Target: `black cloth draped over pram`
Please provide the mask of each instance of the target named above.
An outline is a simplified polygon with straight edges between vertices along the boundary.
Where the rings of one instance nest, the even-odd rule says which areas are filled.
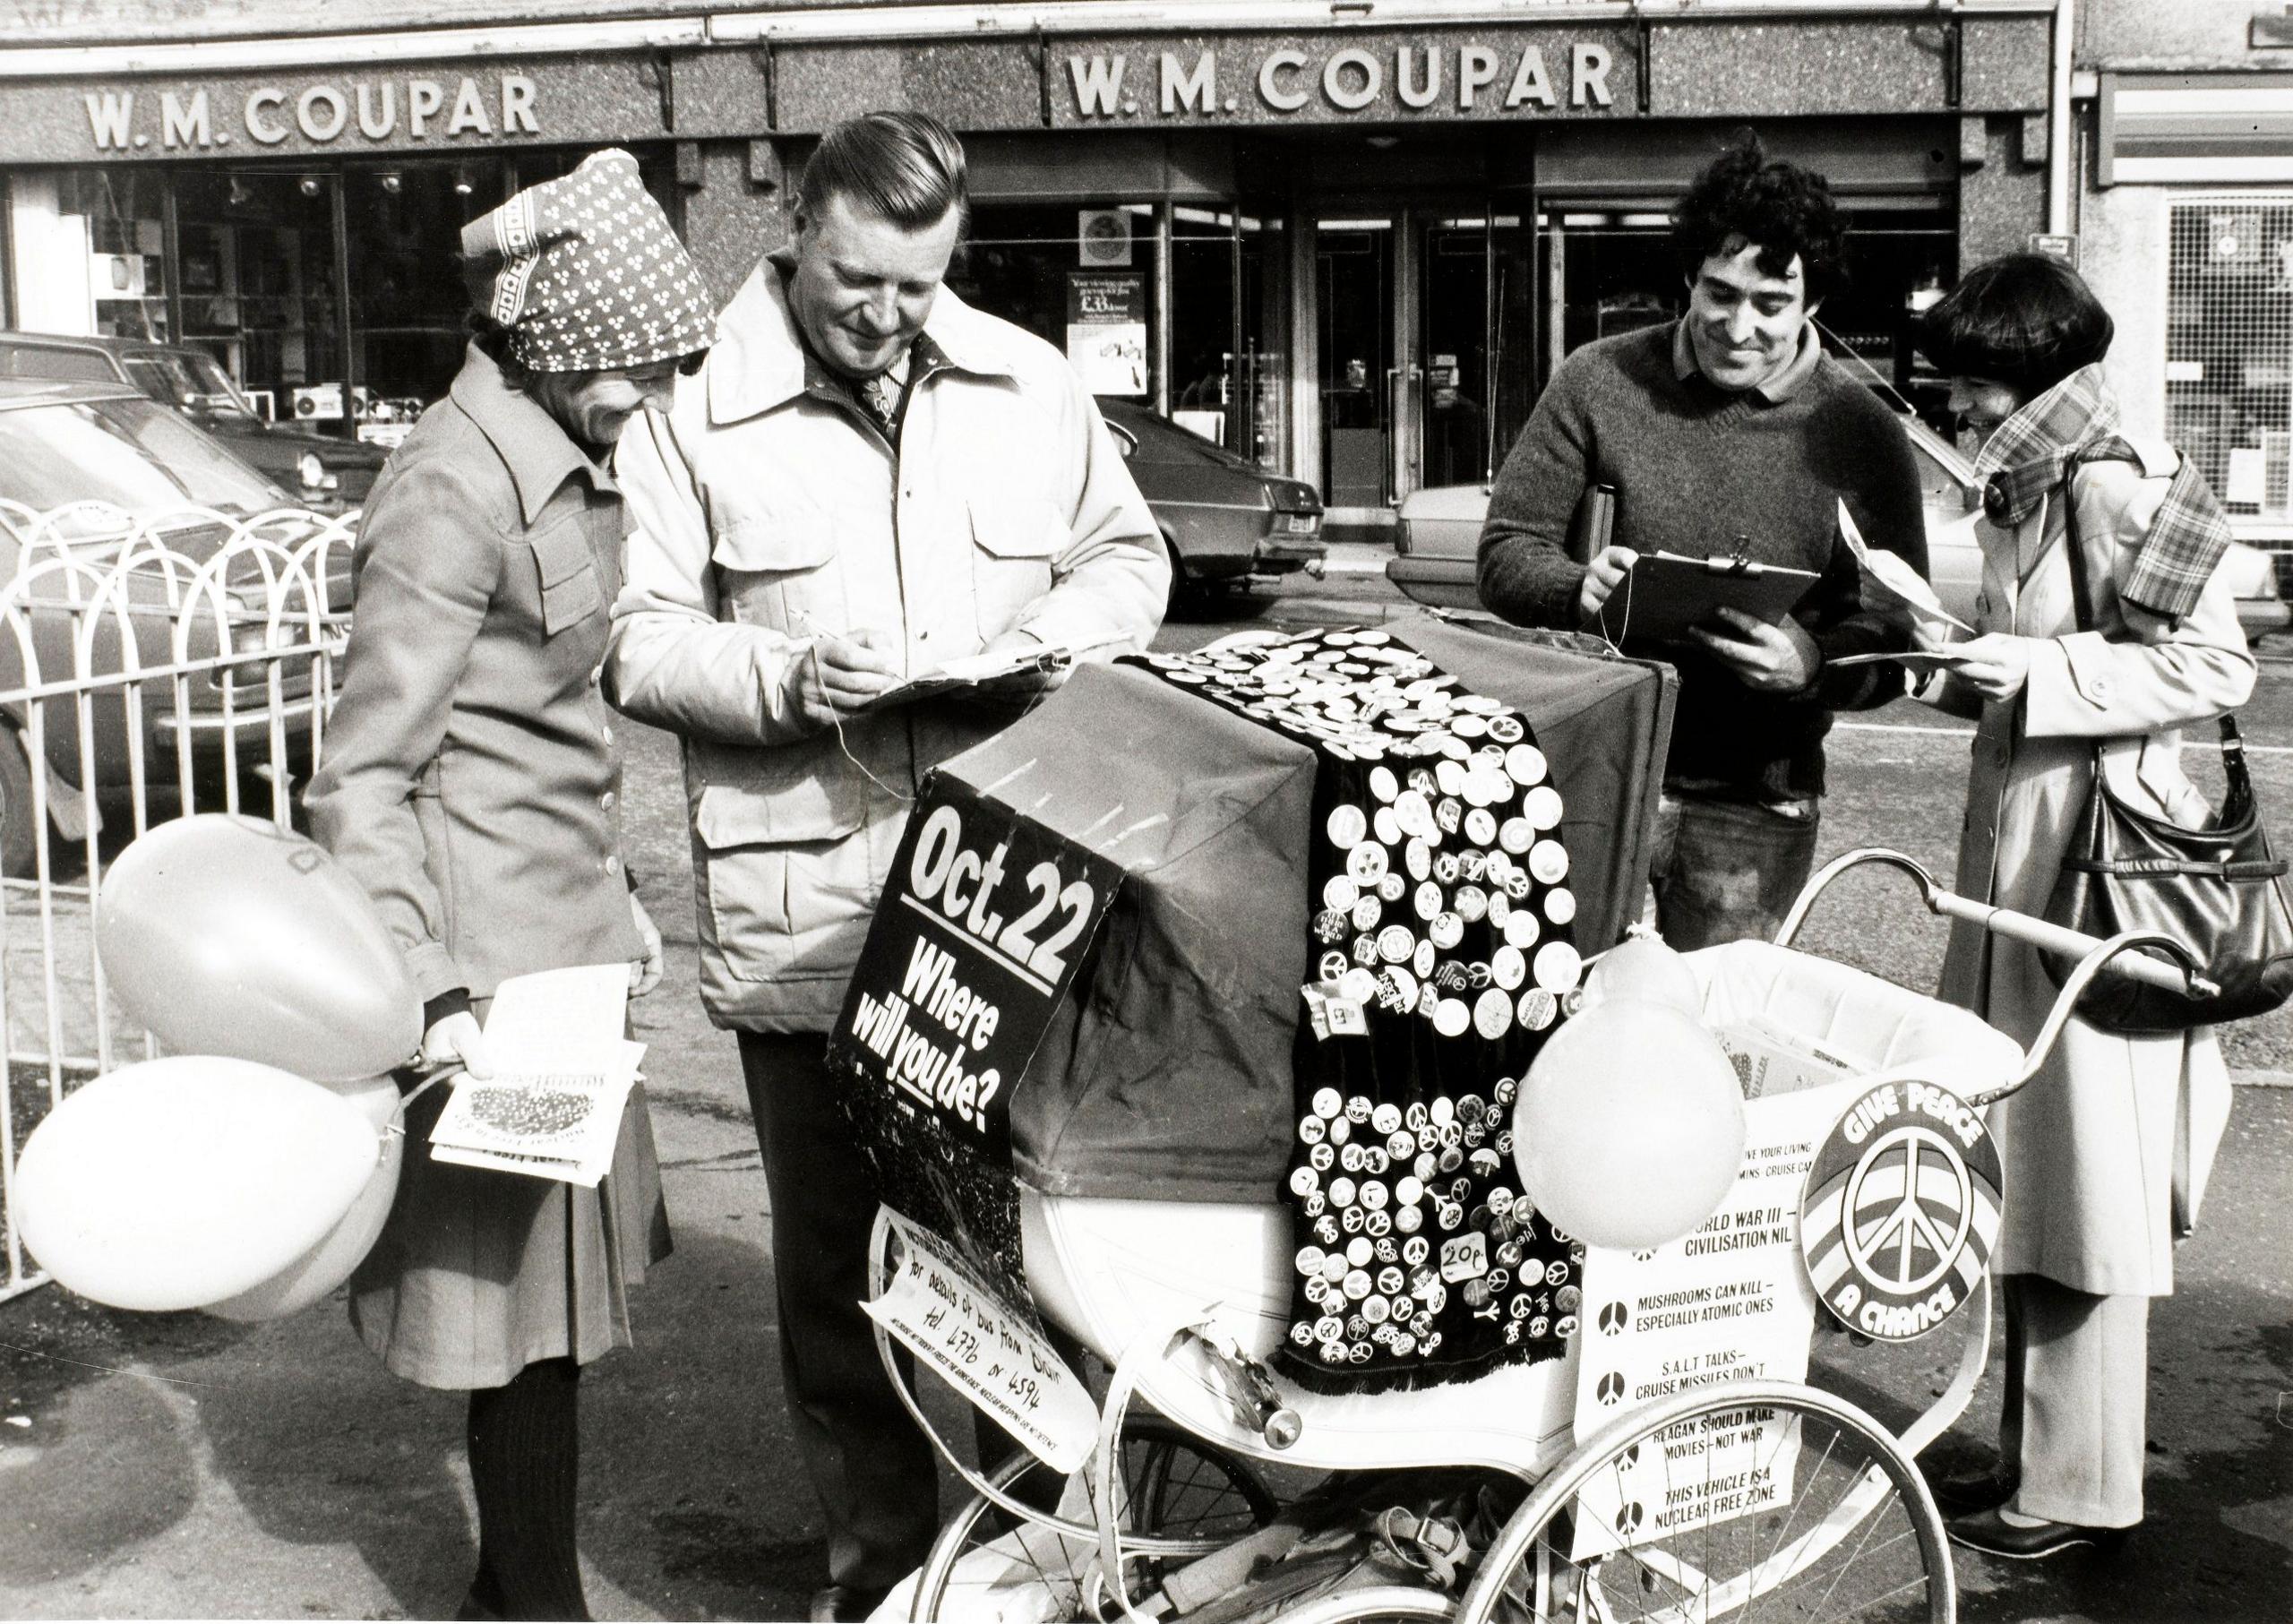
[[[1477,1149],[1496,1152],[1498,1078],[1517,1078],[1538,1034],[1518,1019],[1538,950],[1563,935],[1542,912],[1547,883],[1504,906],[1541,910],[1502,1039],[1481,1038],[1470,1021],[1490,984],[1471,984],[1505,935],[1488,924],[1489,881],[1413,879],[1398,901],[1378,876],[1379,929],[1407,921],[1413,939],[1403,966],[1420,1000],[1430,978],[1435,1013],[1365,1039],[1313,1037],[1301,991],[1362,932],[1331,943],[1327,881],[1346,862],[1327,837],[1338,804],[1357,806],[1366,827],[1378,822],[1372,768],[1388,768],[1397,793],[1447,756],[1343,760],[1315,740],[1143,663],[1082,668],[1051,703],[940,769],[950,779],[1111,862],[1123,876],[1091,949],[1009,1100],[1011,1164],[1018,1178],[1048,1196],[1299,1205],[1301,1254],[1339,1177],[1344,1140],[1386,1156],[1387,1211],[1393,1210],[1393,1137],[1433,1127],[1435,1170],[1445,1205]],[[1373,650],[1430,663],[1446,695],[1473,696],[1533,736],[1561,805],[1558,835],[1576,913],[1566,927],[1585,953],[1610,944],[1637,911],[1671,705],[1662,668],[1600,654],[1574,640],[1468,627],[1421,616],[1384,628],[1344,663]],[[1514,1221],[1479,1259],[1453,1255],[1440,1340],[1429,1358],[1421,1336],[1406,1357],[1382,1337],[1361,1362],[1328,1363],[1310,1334],[1294,1346],[1301,1379],[1348,1388],[1459,1377],[1525,1342],[1537,1318],[1557,1352],[1561,1282],[1550,1277],[1569,1250],[1538,1224]],[[1419,943],[1435,921],[1417,915],[1417,891],[1430,881],[1450,903],[1462,887],[1481,890],[1480,918],[1457,921],[1479,952],[1464,958],[1438,948],[1431,977],[1418,975]],[[1331,1156],[1320,1210],[1309,1217],[1289,1181],[1314,1156],[1300,1128],[1310,1115]],[[1495,1316],[1464,1296],[1509,1242],[1522,1246]],[[1533,786],[1507,777],[1510,804],[1475,810],[1440,792],[1426,797],[1436,819],[1486,809],[1501,830]],[[1370,1285],[1403,1262],[1400,1233],[1370,1238]],[[1428,1191],[1425,1267],[1441,1273],[1441,1246],[1466,1227],[1442,1228]],[[1507,1154],[1462,1204],[1467,1219],[1513,1177]],[[1438,1003],[1454,998],[1468,1014],[1462,1035],[1440,1036]],[[1540,1272],[1525,1313],[1513,1318],[1531,1266]],[[1298,1324],[1316,1326],[1300,1273]],[[1391,1132],[1376,1132],[1381,1104],[1401,1113]],[[1313,1109],[1325,1087],[1337,1092],[1335,1117]],[[1443,966],[1455,960],[1467,984],[1445,989]],[[1466,1116],[1478,1109],[1481,1144],[1465,1145]],[[1394,1242],[1395,1263],[1378,1262],[1377,1239]],[[1406,838],[1387,864],[1407,875]],[[1467,747],[1509,746],[1481,730]],[[1358,1099],[1371,1114],[1357,1125],[1345,1112]],[[1442,1152],[1455,1149],[1463,1165],[1441,1171]],[[1441,830],[1454,854],[1466,837]]]

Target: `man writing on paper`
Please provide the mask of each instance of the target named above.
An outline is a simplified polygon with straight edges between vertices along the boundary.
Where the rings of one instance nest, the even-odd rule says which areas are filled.
[[[735,1029],[770,1194],[783,1355],[796,1435],[830,1528],[829,1574],[813,1616],[857,1616],[923,1557],[937,1522],[933,1457],[883,1378],[858,1301],[877,1194],[837,1104],[824,1053],[912,802],[927,770],[994,731],[999,715],[951,697],[879,708],[887,692],[951,658],[1038,644],[1108,657],[1145,646],[1166,602],[1169,567],[1157,528],[1088,392],[1061,355],[1021,330],[971,309],[940,287],[965,220],[965,158],[952,133],[928,116],[865,114],[823,135],[795,194],[792,243],[765,258],[722,314],[713,357],[674,407],[629,428],[616,468],[636,520],[605,675],[610,699],[630,715],[683,735],[693,829],[703,995],[712,1021]],[[1011,681],[1040,688],[1060,674],[1034,671]]]
[[[1908,439],[1887,408],[1821,350],[1812,317],[1842,276],[1847,223],[1821,176],[1765,157],[1749,138],[1701,174],[1674,214],[1673,243],[1690,295],[1682,320],[1597,342],[1574,352],[1556,373],[1495,484],[1479,554],[1479,591],[1489,607],[1517,623],[1575,629],[1594,625],[1612,595],[1619,595],[1627,649],[1674,661],[1681,681],[1651,873],[1662,935],[1682,950],[1773,932],[1812,868],[1830,713],[1883,703],[1902,693],[1902,672],[1885,663],[1827,670],[1828,658],[1907,647],[1907,635],[1861,607],[1855,562],[1838,542],[1837,504],[1843,500],[1874,547],[1895,551],[1923,576],[1928,567],[1919,489]],[[1682,644],[1637,647],[1629,629],[1629,572],[1636,555],[1661,552],[1693,558],[1733,555],[1819,573],[1821,580],[1778,625],[1724,609]],[[1613,543],[1586,560],[1569,555],[1570,525],[1588,486],[1615,488]]]

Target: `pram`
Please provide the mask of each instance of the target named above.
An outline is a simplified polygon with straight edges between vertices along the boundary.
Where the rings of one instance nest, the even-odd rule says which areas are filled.
[[[1925,1409],[1893,1431],[1856,1403],[1799,1379],[1735,1379],[1693,1386],[1622,1408],[1603,1427],[1580,1427],[1581,1328],[1558,1360],[1502,1363],[1476,1379],[1375,1395],[1311,1390],[1284,1378],[1272,1359],[1291,1318],[1292,1212],[1271,1199],[1159,1199],[1074,1190],[1035,1178],[1019,1190],[1026,1280],[1042,1316],[1108,1366],[1094,1464],[1054,1494],[1014,1491],[1037,1464],[1025,1455],[983,1478],[940,1447],[976,1492],[949,1524],[923,1568],[880,1615],[922,1619],[1191,1618],[1215,1624],[1256,1619],[1456,1618],[1463,1620],[1777,1618],[1951,1619],[1956,1596],[1941,1523],[1913,1459],[1963,1412],[1988,1355],[1990,1307],[1978,1260],[1957,1374]],[[1876,850],[1850,853],[1815,876],[1774,943],[1739,943],[1692,956],[1708,1023],[1754,1016],[1851,1062],[1841,1107],[1885,1078],[1935,1084],[1979,1108],[2035,1077],[2087,982],[2146,937],[2100,942],[1949,895],[1908,857]],[[1911,873],[1929,910],[2079,956],[2055,1010],[2029,1053],[1968,1012],[1791,949],[1808,908],[1841,873],[1869,863]],[[1330,1584],[1327,1516],[1329,1482],[1438,1482],[1439,1516],[1404,1498],[1374,1520],[1386,1560]],[[1714,1474],[1735,1469],[1767,1491],[1749,1511],[1713,1498]],[[2124,973],[2180,988],[2183,972],[2137,955],[2119,963]],[[1707,1508],[1667,1520],[1665,1508],[1683,1501]],[[879,1333],[887,1368],[901,1386],[889,1339]],[[1586,1538],[1594,1509],[1614,1534]],[[889,1284],[880,1244],[872,1289]]]

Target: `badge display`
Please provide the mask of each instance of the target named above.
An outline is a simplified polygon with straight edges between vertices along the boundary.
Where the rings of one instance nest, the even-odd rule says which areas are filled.
[[[1341,1392],[1470,1379],[1498,1362],[1556,1357],[1563,1348],[1552,1293],[1576,1277],[1582,1248],[1555,1232],[1511,1190],[1512,1106],[1520,1078],[1556,1022],[1582,971],[1571,936],[1562,800],[1526,720],[1495,700],[1472,693],[1389,632],[1316,632],[1280,642],[1140,661],[1193,694],[1314,748],[1318,760],[1308,864],[1311,955],[1340,994],[1363,1009],[1365,1031],[1301,1039],[1296,1082],[1301,1131],[1292,1144],[1298,1245],[1289,1339],[1279,1357],[1301,1385]],[[1477,1260],[1468,1293],[1443,1279],[1463,1259]]]

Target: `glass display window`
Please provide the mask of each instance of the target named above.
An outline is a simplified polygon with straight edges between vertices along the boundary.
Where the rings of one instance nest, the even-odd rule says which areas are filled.
[[[2166,340],[2166,438],[2193,461],[2213,489],[2240,535],[2277,542],[2293,537],[2293,195],[2242,194],[2174,202],[2170,207]]]

